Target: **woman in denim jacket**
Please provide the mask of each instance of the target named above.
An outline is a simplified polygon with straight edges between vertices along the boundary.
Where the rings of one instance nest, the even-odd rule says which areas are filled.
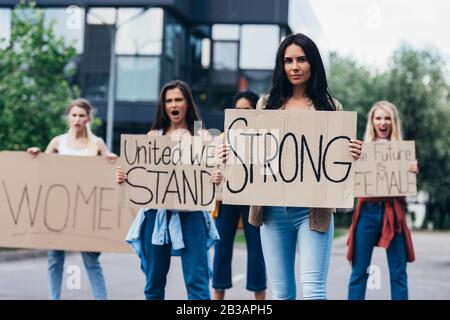
[[[160,209],[142,208],[138,213],[127,235],[126,240],[138,254],[141,260],[141,268],[147,278],[144,292],[146,300],[163,300],[165,296],[165,289],[167,274],[169,270],[171,256],[174,250],[181,256],[183,274],[189,300],[210,300],[209,280],[210,272],[208,261],[208,249],[219,237],[213,221],[208,211],[180,211]],[[162,88],[157,107],[157,113],[151,130],[147,135],[194,135],[194,123],[201,120],[189,86],[184,82],[177,79],[168,83]],[[122,168],[118,167],[116,171],[116,178],[118,183],[123,183],[128,178]],[[219,169],[211,175],[211,182],[218,184],[223,180]]]

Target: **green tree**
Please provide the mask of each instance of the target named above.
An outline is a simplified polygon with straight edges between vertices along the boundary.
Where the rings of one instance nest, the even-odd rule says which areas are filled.
[[[434,222],[435,227],[439,229],[450,228],[449,206],[450,202],[450,163],[450,104],[448,99],[449,87],[445,78],[446,66],[444,60],[437,50],[433,49],[416,50],[405,43],[395,51],[388,69],[383,72],[375,72],[369,67],[359,64],[351,58],[332,55],[330,61],[330,86],[334,96],[340,100],[346,110],[358,111],[358,137],[362,138],[369,109],[377,100],[388,100],[394,103],[399,109],[405,140],[416,140],[416,156],[419,162],[420,172],[418,179],[418,189],[427,191],[430,196],[427,218]],[[350,221],[343,218],[345,225]]]
[[[384,73],[378,73],[363,65],[351,58],[339,56],[333,52],[330,57],[330,72],[329,83],[333,96],[337,98],[342,104],[345,111],[354,111],[358,112],[357,127],[357,134],[358,138],[363,139],[364,132],[367,118],[367,114],[374,102],[383,99],[383,95],[387,84],[387,75]]]
[[[431,197],[428,210],[428,217],[432,219],[437,228],[450,228],[449,224],[443,222],[448,220],[450,200],[450,147],[450,106],[448,95],[450,87],[446,82],[445,76],[446,68],[445,61],[436,49],[431,48],[420,50],[415,49],[405,43],[394,54],[389,74],[385,95],[387,100],[391,101],[398,107],[401,117],[405,140],[416,140],[416,154],[420,167],[420,173],[418,177],[418,188],[427,191]]]
[[[44,148],[53,136],[60,134],[67,128],[63,116],[66,108],[71,99],[78,96],[79,91],[75,86],[70,84],[68,80],[76,71],[74,67],[68,67],[76,56],[76,49],[71,45],[66,45],[63,38],[56,37],[54,33],[54,21],[49,24],[44,23],[44,11],[35,8],[33,4],[29,5],[21,4],[12,11],[12,26],[10,44],[4,49],[0,51],[0,150],[23,150],[30,146],[37,146]]]

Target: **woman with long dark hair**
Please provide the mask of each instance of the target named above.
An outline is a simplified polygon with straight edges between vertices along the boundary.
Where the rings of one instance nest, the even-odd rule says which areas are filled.
[[[281,43],[277,51],[275,68],[273,72],[272,87],[269,95],[264,97],[267,102],[263,101],[266,104],[264,109],[282,109],[287,110],[294,106],[292,109],[301,109],[331,111],[338,110],[338,101],[332,98],[328,88],[325,69],[318,49],[314,42],[309,38],[302,34],[288,35],[285,40]],[[288,52],[286,56],[286,49]]]
[[[298,241],[300,255],[300,274],[303,299],[327,299],[326,286],[330,254],[334,230],[333,217],[334,208],[283,207],[279,206],[250,206],[249,222],[255,226],[261,226],[261,240],[268,275],[271,285],[273,299],[296,299],[295,263],[296,247]],[[276,63],[273,75],[273,83],[269,94],[258,100],[257,109],[323,111],[335,111],[342,110],[342,106],[337,100],[333,99],[328,89],[325,70],[318,48],[312,40],[303,34],[291,34],[284,39],[279,46],[276,56]],[[356,159],[360,157],[362,141],[352,139],[349,144],[349,152]],[[229,152],[229,148],[225,148],[221,155],[226,158]]]
[[[156,116],[150,131],[148,135],[165,135],[177,130],[187,130],[192,136],[196,133],[194,131],[195,121],[199,124],[203,121],[202,120],[188,84],[180,80],[173,80],[165,85],[161,91],[157,106],[157,111]],[[168,99],[167,95],[168,91],[170,96]]]
[[[161,300],[165,298],[165,288],[167,275],[170,265],[170,259],[174,249],[181,257],[183,274],[189,300],[205,300],[210,299],[209,283],[210,271],[208,261],[208,249],[219,237],[213,221],[208,211],[187,211],[156,209],[141,209],[132,225],[126,238],[127,241],[138,254],[141,260],[141,268],[146,277],[146,283],[144,291],[145,298],[149,300]],[[162,135],[175,136],[201,134],[206,134],[200,127],[199,132],[194,132],[195,122],[201,119],[188,84],[180,80],[172,80],[162,88],[157,107],[157,113],[151,129],[147,134],[155,136]],[[118,167],[116,173],[117,183],[123,183],[128,178],[122,168]],[[219,184],[223,178],[219,170],[211,175],[211,182]]]

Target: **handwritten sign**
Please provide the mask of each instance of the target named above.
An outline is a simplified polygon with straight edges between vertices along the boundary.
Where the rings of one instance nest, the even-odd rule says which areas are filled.
[[[353,176],[354,172],[353,159],[349,151],[348,143],[356,134],[356,112],[326,112],[263,110],[230,110],[225,112],[225,138],[231,149],[231,154],[225,168],[225,176],[227,180],[223,188],[223,202],[227,204],[238,204],[272,206],[298,206],[332,208],[339,207],[348,208],[353,206]]]
[[[42,154],[35,158],[25,152],[0,152],[0,232],[0,246],[4,247],[109,252],[131,252],[124,240],[137,211],[132,209],[121,209],[118,200],[119,188],[115,180],[115,165],[109,163],[102,157],[87,157],[65,156],[53,154]]]
[[[411,196],[416,195],[417,191],[416,182],[416,174],[408,170],[415,159],[415,141],[408,141],[390,142],[386,141],[384,142],[364,142],[361,158],[356,162],[355,171],[355,197],[382,197]]]
[[[132,135],[121,135],[121,162],[127,175],[127,180],[124,184],[122,199],[122,206],[129,207],[161,208],[175,210],[211,210],[214,206],[216,194],[216,188],[210,181],[210,177],[215,167],[215,155],[216,143],[209,143],[204,138],[197,136],[184,136],[177,138],[166,136]]]

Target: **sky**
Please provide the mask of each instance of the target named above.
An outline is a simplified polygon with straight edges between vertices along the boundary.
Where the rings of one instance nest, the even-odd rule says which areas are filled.
[[[308,0],[309,4],[314,12],[324,35],[325,42],[328,50],[337,52],[344,55],[352,55],[359,61],[382,69],[386,67],[388,59],[404,40],[418,48],[426,48],[430,46],[437,48],[447,61],[447,71],[450,67],[450,0],[429,0],[425,1],[413,0]]]

